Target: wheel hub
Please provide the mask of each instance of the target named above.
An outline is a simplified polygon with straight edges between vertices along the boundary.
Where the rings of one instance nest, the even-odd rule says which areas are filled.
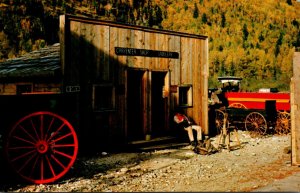
[[[43,154],[47,152],[48,150],[48,145],[46,141],[38,141],[36,145],[37,151],[41,154]]]

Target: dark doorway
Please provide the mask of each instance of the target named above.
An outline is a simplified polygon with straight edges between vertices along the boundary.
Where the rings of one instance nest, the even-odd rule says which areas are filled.
[[[143,126],[144,120],[143,116],[144,102],[144,92],[143,92],[145,85],[144,81],[145,71],[139,70],[128,70],[127,78],[127,133],[127,137],[129,141],[138,140],[144,139],[145,135],[144,134],[144,130]]]
[[[152,71],[152,75],[151,80],[152,80],[151,85],[151,106],[152,110],[151,115],[152,113],[152,117],[151,124],[152,122],[151,128],[153,137],[161,136],[165,134],[166,130],[165,126],[166,124],[166,120],[165,115],[166,111],[166,107],[165,107],[167,98],[163,98],[163,90],[165,83],[165,77],[167,73],[165,72],[158,72]]]

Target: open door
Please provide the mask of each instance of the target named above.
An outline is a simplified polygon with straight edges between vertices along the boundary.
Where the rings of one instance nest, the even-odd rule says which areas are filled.
[[[146,127],[145,126],[147,119],[145,115],[146,109],[146,94],[147,76],[147,72],[144,70],[129,69],[127,75],[127,137],[128,141],[141,140],[145,138]]]
[[[157,137],[165,135],[167,131],[168,124],[168,111],[167,113],[168,105],[168,98],[165,94],[166,89],[167,85],[166,81],[167,77],[167,72],[157,71],[152,71],[151,74],[151,132],[153,137]]]

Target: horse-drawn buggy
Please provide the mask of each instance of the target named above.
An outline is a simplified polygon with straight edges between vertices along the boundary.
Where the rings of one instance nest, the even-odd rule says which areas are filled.
[[[287,134],[291,131],[290,110],[290,93],[281,93],[274,89],[263,89],[257,92],[240,92],[240,85],[242,78],[236,77],[219,77],[218,79],[222,84],[223,88],[212,90],[209,94],[211,102],[215,107],[215,120],[217,132],[219,134],[224,124],[225,113],[228,115],[227,120],[229,124],[233,124],[240,129],[244,129],[250,132],[254,136],[260,136],[268,133],[279,134]]]

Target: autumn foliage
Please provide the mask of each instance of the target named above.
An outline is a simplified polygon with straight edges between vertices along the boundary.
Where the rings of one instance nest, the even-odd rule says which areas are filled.
[[[2,0],[0,4],[0,61],[18,56],[25,53],[59,41],[58,37],[59,15],[66,13],[121,22],[124,23],[204,35],[209,36],[209,87],[217,87],[217,77],[228,75],[239,76],[243,77],[242,90],[254,91],[262,87],[276,87],[282,91],[288,91],[292,70],[293,53],[300,45],[300,3],[295,0],[253,0],[249,1],[243,0],[137,0],[9,0]]]

